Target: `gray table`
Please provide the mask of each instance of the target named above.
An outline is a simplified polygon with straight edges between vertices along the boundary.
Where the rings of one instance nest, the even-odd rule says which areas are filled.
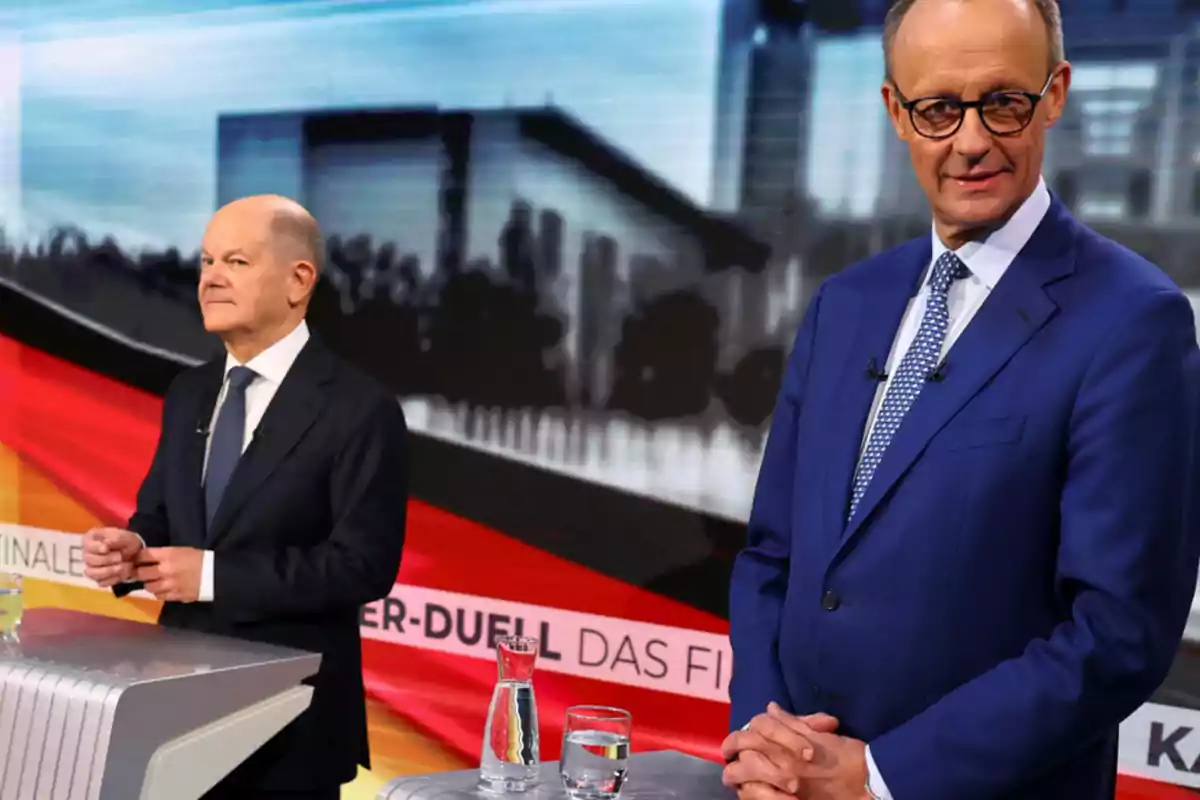
[[[654,800],[658,798],[679,798],[683,800],[728,800],[736,795],[721,784],[722,766],[675,751],[648,752],[631,755],[628,780],[621,794],[621,800]],[[541,770],[541,782],[536,790],[521,794],[491,794],[478,789],[478,769],[398,778],[385,786],[377,796],[377,800],[471,800],[500,797],[531,800],[559,800],[566,797],[558,773],[558,762],[545,762]]]

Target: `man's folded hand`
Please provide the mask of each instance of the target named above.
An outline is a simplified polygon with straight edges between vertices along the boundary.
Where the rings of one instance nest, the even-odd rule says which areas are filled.
[[[729,762],[723,776],[724,784],[738,790],[739,800],[780,800],[797,797],[827,800],[860,800],[866,796],[867,773],[864,744],[857,740],[835,734],[839,721],[828,715],[795,716],[771,702],[766,713],[756,716],[745,729],[731,733],[721,748]]]
[[[130,531],[113,527],[98,527],[90,530],[83,535],[83,557],[86,577],[101,586],[107,588],[133,579],[135,569],[134,562],[137,555],[142,549],[142,542],[138,535]]]
[[[144,584],[144,588],[159,600],[190,603],[198,601],[203,569],[203,550],[185,547],[147,548],[141,552],[135,563],[134,577]]]

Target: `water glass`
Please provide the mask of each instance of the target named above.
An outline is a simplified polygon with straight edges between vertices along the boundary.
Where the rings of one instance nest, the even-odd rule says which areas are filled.
[[[0,572],[0,643],[19,643],[19,631],[22,615],[23,606],[22,593],[22,580],[20,574]]]
[[[632,719],[628,711],[614,707],[578,705],[567,709],[560,773],[567,795],[574,800],[611,800],[619,796],[627,775]]]

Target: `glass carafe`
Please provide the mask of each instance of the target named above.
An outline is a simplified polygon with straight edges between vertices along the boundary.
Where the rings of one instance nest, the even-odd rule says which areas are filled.
[[[540,763],[538,715],[532,679],[539,647],[538,638],[522,636],[503,636],[495,640],[498,669],[498,677],[489,708],[484,734],[480,770],[480,784],[483,789],[498,792],[525,792],[536,786]]]

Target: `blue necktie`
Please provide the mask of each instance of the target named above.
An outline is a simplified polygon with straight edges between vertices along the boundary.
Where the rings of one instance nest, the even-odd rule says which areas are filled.
[[[851,520],[887,448],[909,409],[938,365],[948,326],[948,290],[953,281],[968,276],[969,270],[953,252],[947,251],[940,256],[933,266],[926,309],[917,333],[889,384],[855,474],[849,512],[847,520]]]
[[[237,366],[229,370],[227,391],[211,435],[205,482],[206,523],[210,528],[224,492],[242,454],[245,428],[245,390],[256,375],[250,368]]]

